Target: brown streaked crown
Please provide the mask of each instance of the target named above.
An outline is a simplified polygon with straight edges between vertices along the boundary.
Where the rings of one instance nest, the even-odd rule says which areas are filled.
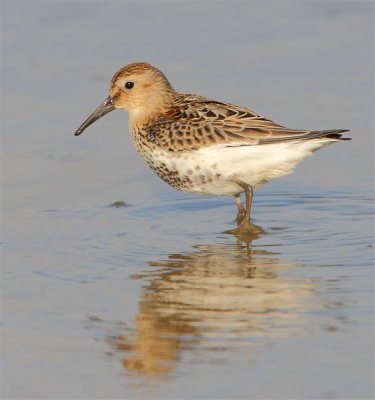
[[[133,74],[140,74],[143,72],[152,71],[157,75],[161,76],[168,84],[172,89],[172,85],[169,82],[164,73],[157,68],[145,62],[135,62],[130,64],[126,65],[117,71],[112,78],[111,82],[111,86],[113,86],[119,77],[124,77],[129,76]]]

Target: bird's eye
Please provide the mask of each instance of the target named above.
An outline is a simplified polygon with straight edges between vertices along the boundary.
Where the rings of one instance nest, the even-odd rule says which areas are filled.
[[[129,81],[125,83],[125,88],[128,89],[132,89],[134,86],[134,82]]]

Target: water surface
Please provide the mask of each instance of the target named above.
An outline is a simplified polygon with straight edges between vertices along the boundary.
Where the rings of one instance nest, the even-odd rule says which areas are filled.
[[[374,49],[373,4],[365,2],[335,3],[254,2],[226,4],[196,3],[89,3],[2,2],[3,47],[3,147],[2,206],[4,247],[2,285],[3,337],[2,393],[4,398],[151,398],[156,399],[251,398],[284,399],[335,398],[367,399],[374,397],[374,140]],[[353,140],[324,148],[297,168],[296,173],[266,186],[254,195],[253,217],[259,233],[240,237],[226,232],[233,228],[236,208],[232,198],[199,197],[175,191],[156,178],[137,154],[128,138],[126,113],[113,112],[76,139],[72,134],[84,119],[107,95],[109,78],[118,67],[138,59],[160,66],[177,89],[249,106],[279,122],[293,127],[317,129],[350,128]]]

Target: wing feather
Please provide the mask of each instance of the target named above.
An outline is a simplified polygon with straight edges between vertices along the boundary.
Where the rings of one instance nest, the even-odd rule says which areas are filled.
[[[276,123],[254,112],[250,109],[235,105],[216,101],[193,95],[179,94],[175,99],[173,105],[157,122],[152,124],[152,134],[158,144],[171,151],[183,151],[218,145],[218,144],[230,147],[247,145],[251,146],[275,143],[285,141],[297,141],[325,137],[332,139],[341,139],[340,133],[347,130],[314,131],[290,129]]]

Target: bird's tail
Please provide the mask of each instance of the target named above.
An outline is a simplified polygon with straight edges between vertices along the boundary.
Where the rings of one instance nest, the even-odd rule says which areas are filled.
[[[308,132],[310,133],[305,137],[312,138],[326,138],[340,140],[351,140],[351,138],[346,137],[342,137],[342,133],[349,132],[349,130],[343,129],[337,129],[333,130],[315,131]]]

